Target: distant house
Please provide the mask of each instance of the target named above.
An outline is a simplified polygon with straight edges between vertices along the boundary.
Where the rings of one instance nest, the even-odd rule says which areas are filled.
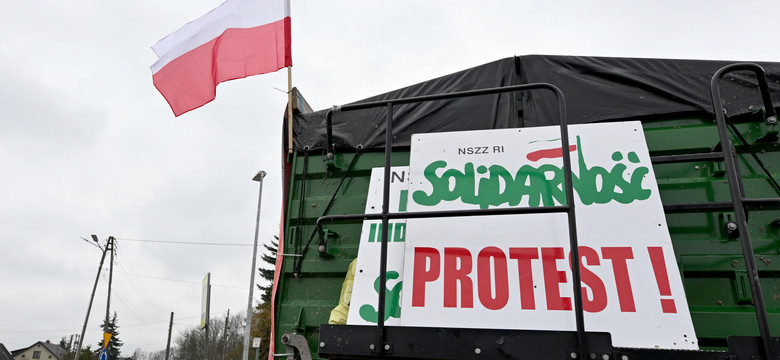
[[[28,347],[12,351],[13,360],[63,360],[67,352],[67,350],[58,345],[52,343],[47,340],[46,342],[40,341]]]
[[[0,360],[14,360],[14,359],[12,355],[2,343],[0,343]]]

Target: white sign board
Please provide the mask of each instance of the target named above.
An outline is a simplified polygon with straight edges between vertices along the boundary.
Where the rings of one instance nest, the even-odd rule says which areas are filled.
[[[377,305],[379,286],[379,265],[382,230],[382,220],[364,221],[361,236],[349,313],[347,323],[351,325],[357,325],[376,324],[378,311]],[[406,230],[406,220],[390,220],[388,229],[386,302],[385,303],[385,325],[400,325],[400,300],[402,284],[404,245]],[[389,212],[405,212],[408,189],[408,167],[392,167],[391,171]],[[373,168],[372,172],[366,204],[365,213],[382,213],[384,168]]]
[[[577,229],[580,248],[585,327],[587,331],[611,332],[614,346],[675,349],[698,349],[697,342],[641,125],[637,122],[569,126],[570,153],[573,167]],[[575,330],[567,218],[564,214],[511,215],[407,220],[406,227],[401,326],[547,330]],[[550,206],[565,203],[559,127],[547,127],[422,134],[413,136],[409,172],[408,211]],[[366,261],[361,243],[359,261]],[[356,276],[354,297],[360,295]]]

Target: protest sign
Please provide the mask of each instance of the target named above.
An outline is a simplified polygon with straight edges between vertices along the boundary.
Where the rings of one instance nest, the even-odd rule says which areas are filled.
[[[570,125],[569,149],[562,149],[558,127],[546,127],[419,134],[412,137],[409,173],[408,211],[419,211],[564,205],[562,158],[563,150],[571,154],[581,272],[585,330],[611,332],[614,346],[675,349],[699,349],[695,335],[642,128],[639,122]],[[568,228],[566,213],[463,217],[408,220],[406,226],[401,325],[410,326],[545,330],[575,330],[575,322]]]

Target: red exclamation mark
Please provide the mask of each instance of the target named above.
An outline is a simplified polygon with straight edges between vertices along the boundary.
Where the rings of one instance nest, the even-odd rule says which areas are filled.
[[[652,265],[659,290],[661,296],[672,296],[669,280],[664,257],[663,249],[660,247],[648,247],[648,251]],[[660,299],[663,313],[676,313],[676,308],[674,299]]]

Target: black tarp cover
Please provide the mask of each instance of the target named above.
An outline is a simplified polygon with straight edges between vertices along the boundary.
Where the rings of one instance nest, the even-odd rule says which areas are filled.
[[[611,121],[653,119],[676,116],[702,116],[713,117],[710,96],[710,79],[717,70],[735,62],[724,61],[590,57],[530,55],[503,59],[362,100],[356,103],[532,83],[550,83],[561,89],[566,99],[567,116],[570,124]],[[558,124],[558,105],[552,93],[542,91],[513,93],[400,105],[394,107],[394,146],[409,146],[412,133],[419,133],[552,125]],[[384,147],[386,108],[379,107],[373,109],[333,113],[333,142],[337,148],[354,148],[361,144],[365,149]],[[721,93],[730,116],[754,111],[762,107],[754,75],[740,72],[725,77],[721,83]],[[294,114],[294,142],[296,150],[326,148],[326,109],[315,112]],[[780,105],[780,63],[757,62],[766,70],[775,108]]]

